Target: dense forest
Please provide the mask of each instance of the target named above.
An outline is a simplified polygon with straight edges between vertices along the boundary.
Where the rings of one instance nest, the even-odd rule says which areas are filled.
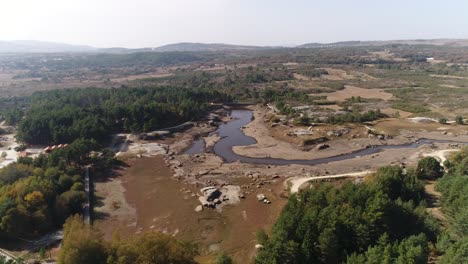
[[[442,193],[441,202],[442,209],[447,221],[447,228],[443,234],[438,238],[437,249],[442,256],[440,263],[444,264],[449,263],[468,263],[468,174],[468,148],[465,148],[450,159],[445,164],[449,169],[447,173],[437,182],[437,190]]]
[[[0,170],[0,239],[22,239],[34,237],[56,228],[61,227],[67,217],[74,214],[82,213],[83,204],[86,200],[82,167],[88,164],[93,164],[94,170],[101,173],[112,168],[115,163],[112,152],[108,150],[103,150],[100,155],[89,155],[93,151],[99,149],[99,145],[93,140],[80,139],[75,141],[66,148],[57,150],[47,155],[41,155],[35,159],[29,158],[19,158],[17,163],[11,164]]]
[[[70,70],[74,71],[80,68],[87,68],[91,70],[109,69],[115,67],[132,67],[141,68],[148,65],[155,66],[160,66],[175,65],[183,63],[190,63],[207,61],[213,58],[215,54],[206,53],[184,52],[166,52],[162,53],[154,52],[135,52],[126,54],[66,54],[66,53],[55,55],[52,58],[46,54],[26,54],[11,56],[6,55],[0,56],[0,65],[7,68],[16,69],[26,69],[40,72],[46,69],[49,71]],[[27,77],[39,77],[34,75],[27,75]]]
[[[258,235],[259,242],[265,246],[255,259],[255,263],[403,263],[427,263],[429,256],[440,255],[440,263],[466,263],[468,259],[468,230],[466,224],[468,220],[468,149],[464,149],[444,164],[449,168],[447,173],[438,180],[437,189],[442,193],[441,204],[447,219],[448,228],[443,228],[426,212],[423,183],[418,179],[432,179],[442,176],[441,167],[434,158],[425,158],[420,161],[416,170],[405,171],[398,167],[382,167],[372,177],[366,177],[366,184],[355,184],[348,182],[339,188],[329,184],[322,184],[292,196],[272,230],[270,236],[261,230]]]
[[[418,180],[413,172],[405,173],[400,167],[383,167],[372,177],[366,178],[367,184],[354,184],[350,182],[339,188],[326,184],[302,192],[296,196],[292,196],[272,230],[270,237],[260,236],[261,242],[265,247],[258,255],[255,263],[383,263],[387,259],[400,263],[426,263],[429,252],[428,241],[435,241],[437,230],[437,223],[425,214],[424,199],[424,187]]]
[[[212,102],[227,102],[231,100],[229,96],[216,91],[203,89],[175,89],[168,87],[161,87],[157,88],[101,89],[95,88],[58,90],[34,93],[30,99],[31,105],[25,112],[16,108],[9,110],[5,115],[5,119],[11,122],[19,122],[17,137],[19,141],[31,144],[53,144],[70,143],[79,138],[93,139],[100,142],[109,138],[110,133],[123,132],[144,132],[156,129],[175,125],[199,118],[209,109]]]
[[[110,89],[90,88],[57,90],[38,92],[29,97],[4,100],[8,105],[2,111],[3,118],[9,124],[18,126],[17,139],[23,143],[48,145],[70,143],[79,138],[93,139],[99,142],[105,142],[112,133],[126,132],[139,133],[176,125],[187,121],[198,120],[212,108],[212,103],[223,103],[250,98],[256,102],[274,102],[282,115],[299,116],[298,112],[291,107],[290,102],[311,104],[315,105],[324,103],[323,98],[319,97],[310,97],[306,92],[284,87],[276,90],[267,88],[261,91],[247,90],[248,97],[237,95],[228,89],[224,90],[205,88],[203,82],[198,86],[191,82],[188,86],[198,88],[169,87],[114,88]],[[379,111],[370,110],[366,112],[350,111],[343,114],[333,115],[326,121],[331,123],[360,122],[372,121],[386,116]],[[310,118],[309,122],[322,122]],[[248,74],[254,74],[254,70],[250,69]]]

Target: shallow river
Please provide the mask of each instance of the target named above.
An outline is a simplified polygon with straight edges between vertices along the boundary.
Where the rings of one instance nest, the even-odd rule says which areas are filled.
[[[236,154],[232,148],[235,146],[244,146],[257,143],[255,139],[244,134],[241,128],[251,122],[253,115],[251,111],[247,110],[232,110],[230,113],[232,120],[222,124],[212,133],[217,134],[222,138],[213,146],[214,153],[222,158],[225,162],[230,163],[237,161],[256,164],[281,165],[295,164],[314,165],[350,159],[361,156],[374,154],[386,149],[415,148],[425,144],[438,143],[462,143],[448,140],[444,140],[422,139],[417,142],[398,145],[385,145],[359,150],[351,153],[343,154],[331,157],[313,159],[309,160],[305,159],[292,159],[294,160],[265,157],[266,158],[256,158],[248,157]],[[198,139],[193,144],[185,153],[188,154],[197,154],[205,151],[204,143],[204,139]]]

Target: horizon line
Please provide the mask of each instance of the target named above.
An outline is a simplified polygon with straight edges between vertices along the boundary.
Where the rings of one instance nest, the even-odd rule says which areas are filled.
[[[266,47],[292,48],[304,45],[311,44],[327,45],[332,44],[342,43],[349,42],[387,42],[410,41],[438,41],[436,40],[459,41],[468,40],[468,38],[446,38],[440,37],[438,38],[418,38],[396,39],[376,39],[362,40],[358,39],[350,40],[344,40],[329,42],[321,42],[313,41],[307,42],[300,44],[275,44],[265,45],[247,44],[243,44],[223,42],[210,42],[188,41],[172,42],[165,44],[157,46],[144,46],[136,47],[114,46],[109,46],[105,47],[99,46],[95,46],[87,44],[78,44],[67,42],[48,40],[27,39],[5,40],[0,40],[0,42],[12,42],[10,43],[19,42],[36,42],[52,44],[59,44],[75,46],[80,46],[98,49],[139,49],[158,48],[170,45],[181,44],[191,44],[214,45],[225,45],[253,47]]]

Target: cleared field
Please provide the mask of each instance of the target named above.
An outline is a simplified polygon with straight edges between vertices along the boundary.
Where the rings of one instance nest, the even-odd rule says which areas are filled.
[[[468,127],[464,125],[460,125],[450,124],[443,125],[436,122],[420,123],[414,122],[408,119],[388,119],[386,120],[378,121],[373,128],[386,133],[393,135],[405,134],[411,132],[419,132],[436,133],[443,137],[448,137],[442,134],[452,133],[454,135],[465,135],[468,131]]]
[[[119,83],[124,82],[137,80],[141,79],[152,78],[160,78],[169,77],[175,75],[172,73],[154,73],[150,74],[134,75],[123,77],[116,78],[110,79],[114,82],[118,82]]]
[[[400,117],[405,118],[409,117],[414,114],[413,113],[405,111],[392,108],[385,108],[380,110],[382,111],[382,112],[390,116],[393,116],[398,114]]]
[[[354,86],[346,85],[345,89],[330,93],[326,93],[312,94],[315,96],[327,96],[328,101],[343,101],[348,98],[354,97],[369,98],[367,99],[376,98],[386,100],[392,99],[393,95],[384,91],[381,89],[367,89]]]
[[[468,77],[459,76],[445,75],[440,75],[432,74],[429,76],[441,78],[455,79],[468,80]]]
[[[353,75],[348,74],[346,71],[340,69],[328,68],[323,68],[329,73],[326,75],[322,75],[320,78],[327,80],[343,80],[352,79],[356,77]]]

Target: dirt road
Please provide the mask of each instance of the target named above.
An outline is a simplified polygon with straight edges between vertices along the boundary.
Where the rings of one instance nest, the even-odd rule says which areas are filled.
[[[309,181],[327,179],[335,179],[353,177],[360,177],[373,173],[373,171],[368,170],[366,171],[359,172],[355,172],[340,174],[323,176],[309,177],[294,177],[286,180],[286,184],[292,183],[290,190],[291,193],[297,193],[302,185]]]

